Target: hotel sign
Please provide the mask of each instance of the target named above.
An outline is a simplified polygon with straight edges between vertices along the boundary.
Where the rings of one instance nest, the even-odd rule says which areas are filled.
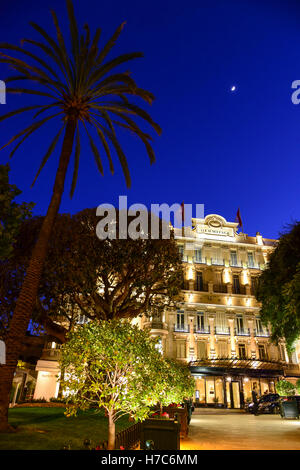
[[[226,240],[228,237],[233,238],[236,234],[233,226],[229,226],[232,224],[227,224],[226,220],[221,217],[217,215],[210,215],[205,218],[204,223],[197,224],[196,228],[196,232],[200,235],[205,235],[209,238],[213,239],[214,238]]]
[[[197,229],[197,233],[210,234],[212,235],[227,236],[233,237],[234,236],[233,229],[229,228],[228,229],[218,228],[214,228],[207,226],[198,226]]]

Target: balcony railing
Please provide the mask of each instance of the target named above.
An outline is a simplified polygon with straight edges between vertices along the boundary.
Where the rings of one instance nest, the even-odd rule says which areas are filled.
[[[230,335],[230,328],[228,327],[220,327],[216,326],[215,329],[215,334],[224,335]]]
[[[269,331],[267,329],[263,329],[257,330],[259,329],[254,329],[254,336],[259,337],[269,337],[270,335]]]
[[[234,335],[237,336],[250,336],[250,329],[248,328],[249,329],[239,328],[234,328]]]
[[[240,295],[246,295],[246,286],[242,285],[238,286],[233,286],[232,291],[233,294]]]
[[[195,290],[196,291],[208,292],[208,283],[199,283],[198,285],[196,281]]]
[[[190,329],[189,325],[174,325],[174,332],[176,332],[189,333]]]
[[[199,258],[193,257],[193,262],[196,264],[207,264],[207,260],[206,257],[203,257]]]
[[[58,360],[60,357],[60,349],[56,349],[53,348],[49,349],[43,349],[41,359],[43,359]]]
[[[201,334],[210,334],[210,326],[206,326],[202,327],[194,326],[194,333]]]
[[[242,263],[243,262],[239,261],[230,260],[230,266],[233,267],[242,267]]]
[[[214,284],[213,287],[213,291],[216,293],[227,293],[227,285],[225,284]]]
[[[213,265],[224,266],[225,262],[224,259],[215,258],[211,258],[211,264]]]
[[[250,262],[248,262],[247,265],[248,268],[251,269],[260,269],[260,263]]]

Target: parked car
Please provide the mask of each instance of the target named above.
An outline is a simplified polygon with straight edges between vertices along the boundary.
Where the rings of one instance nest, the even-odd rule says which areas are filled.
[[[262,396],[258,399],[258,414],[273,413],[279,413],[280,411],[280,397],[278,394],[274,393],[270,393]],[[245,408],[247,412],[253,413],[254,411],[254,402],[250,402]]]

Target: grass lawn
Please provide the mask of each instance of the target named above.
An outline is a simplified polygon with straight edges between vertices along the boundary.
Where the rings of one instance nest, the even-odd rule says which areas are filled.
[[[67,418],[64,415],[64,408],[17,408],[9,410],[9,422],[12,426],[17,428],[17,432],[0,434],[0,450],[61,450],[66,442],[71,441],[71,450],[84,449],[83,442],[86,438],[91,439],[93,448],[100,442],[107,439],[107,419],[102,411],[96,414],[95,411],[79,412],[77,417]],[[116,424],[116,432],[132,425],[126,416],[120,419]]]

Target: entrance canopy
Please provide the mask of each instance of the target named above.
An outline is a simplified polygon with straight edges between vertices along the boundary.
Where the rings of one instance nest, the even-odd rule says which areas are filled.
[[[190,362],[189,365],[192,375],[208,375],[212,376],[233,375],[246,375],[254,377],[268,377],[283,376],[284,372],[281,364],[277,362],[254,359],[242,359],[220,358],[218,359],[205,359]]]

